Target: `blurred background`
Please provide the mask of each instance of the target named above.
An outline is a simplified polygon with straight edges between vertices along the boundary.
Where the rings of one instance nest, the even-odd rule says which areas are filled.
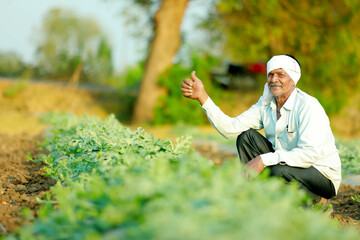
[[[302,70],[302,76],[297,86],[319,100],[329,116],[335,135],[341,138],[360,138],[360,74],[358,70],[360,63],[360,2],[347,0],[321,0],[317,1],[263,0],[254,1],[228,0],[50,0],[0,0],[0,133],[25,133],[38,134],[45,129],[37,120],[45,112],[73,112],[80,115],[85,114],[94,115],[104,118],[112,112],[124,124],[134,128],[141,126],[160,137],[197,131],[213,132],[204,113],[197,102],[184,98],[180,90],[180,83],[195,69],[213,100],[227,115],[236,116],[254,104],[262,93],[266,77],[266,63],[272,55],[291,54],[299,60]]]

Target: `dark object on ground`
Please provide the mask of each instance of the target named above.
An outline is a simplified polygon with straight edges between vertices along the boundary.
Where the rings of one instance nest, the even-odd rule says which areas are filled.
[[[212,73],[212,81],[221,87],[225,89],[234,90],[239,90],[248,91],[256,89],[259,86],[256,79],[257,75],[261,75],[266,76],[266,65],[260,62],[258,63],[253,63],[246,65],[239,65],[231,63],[227,64],[227,68],[226,72],[218,73]]]

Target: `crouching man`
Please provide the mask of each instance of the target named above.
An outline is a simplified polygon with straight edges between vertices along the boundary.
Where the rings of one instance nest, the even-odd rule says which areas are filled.
[[[237,147],[240,159],[250,168],[259,173],[263,171],[265,167],[270,169],[270,176],[278,176],[289,182],[294,180],[300,182],[300,187],[316,195],[321,197],[320,203],[326,206],[330,198],[336,195],[341,181],[341,162],[335,144],[335,140],[331,130],[329,120],[322,106],[315,98],[295,87],[301,75],[300,63],[292,55],[278,55],[272,57],[267,63],[267,81],[265,85],[263,94],[255,105],[238,116],[233,118],[226,115],[217,107],[208,95],[201,80],[195,76],[195,70],[191,74],[191,79],[184,79],[181,90],[185,97],[199,101],[211,124],[226,138],[237,137]],[[265,138],[255,130],[264,129]]]

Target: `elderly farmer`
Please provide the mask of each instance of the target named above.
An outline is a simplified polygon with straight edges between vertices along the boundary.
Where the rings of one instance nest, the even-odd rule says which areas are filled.
[[[214,103],[207,94],[201,80],[195,76],[195,70],[191,74],[191,78],[183,81],[181,90],[184,96],[199,101],[212,125],[226,138],[237,137],[237,147],[240,159],[250,168],[259,173],[265,168],[269,168],[271,176],[278,176],[289,182],[295,180],[300,183],[300,187],[322,198],[319,203],[328,204],[328,199],[336,195],[341,179],[341,164],[328,118],[320,103],[315,98],[296,88],[296,84],[300,78],[301,74],[300,64],[292,55],[278,55],[271,58],[267,64],[267,81],[265,85],[263,94],[255,105],[235,118],[225,115]],[[264,129],[265,138],[255,130]]]

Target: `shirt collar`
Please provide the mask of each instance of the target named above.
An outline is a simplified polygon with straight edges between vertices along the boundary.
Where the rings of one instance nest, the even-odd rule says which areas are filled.
[[[292,92],[291,94],[284,104],[283,107],[288,110],[292,110],[294,106],[297,93],[297,89],[295,88]]]
[[[292,110],[294,106],[297,93],[297,88],[295,88],[292,92],[291,94],[284,104],[283,107],[288,110]],[[264,100],[263,105],[269,105],[274,109],[276,109],[276,103],[275,99],[271,94],[271,99],[268,99],[271,101],[265,101]]]

